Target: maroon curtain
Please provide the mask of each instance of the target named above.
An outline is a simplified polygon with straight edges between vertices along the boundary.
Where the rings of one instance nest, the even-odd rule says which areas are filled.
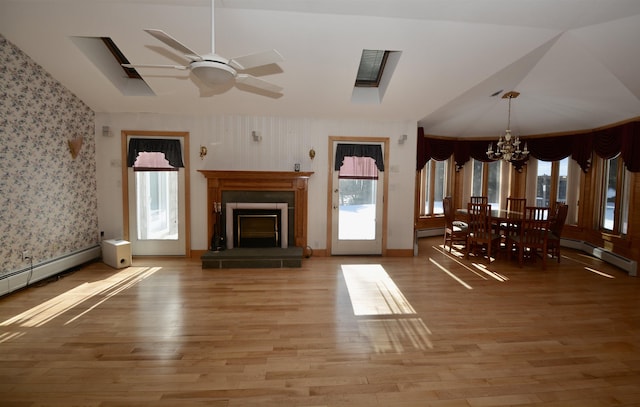
[[[605,159],[613,158],[620,153],[627,169],[632,172],[640,172],[640,121],[632,122],[602,130],[570,135],[534,138],[522,137],[521,142],[526,142],[531,157],[546,161],[557,161],[570,156],[578,163],[585,173],[589,170],[593,153]],[[463,140],[454,139],[448,140],[424,137],[423,129],[419,127],[418,132],[419,137],[418,160],[418,170],[422,169],[429,159],[444,160],[448,158],[453,154],[457,168],[461,167],[472,158],[484,162],[491,161],[486,154],[489,141]],[[519,171],[527,160],[511,163]]]
[[[632,172],[640,172],[640,122],[632,122],[625,125],[622,131],[622,140],[621,151],[623,160],[627,169]]]

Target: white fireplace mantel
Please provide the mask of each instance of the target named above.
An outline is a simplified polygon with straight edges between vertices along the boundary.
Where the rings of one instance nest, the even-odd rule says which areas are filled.
[[[229,249],[233,249],[234,243],[233,244],[235,233],[233,227],[233,213],[234,209],[257,209],[280,210],[281,230],[280,236],[281,248],[288,248],[288,203],[265,203],[243,202],[230,202],[226,204],[226,225],[227,247]]]

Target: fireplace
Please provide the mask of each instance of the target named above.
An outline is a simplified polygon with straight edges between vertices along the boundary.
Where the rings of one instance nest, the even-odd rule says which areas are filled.
[[[228,202],[225,208],[226,234],[227,248],[231,249],[235,247],[275,247],[288,248],[288,203],[282,203],[233,202]]]
[[[287,212],[288,216],[281,215],[281,219],[278,232],[280,240],[279,247],[307,247],[307,223],[308,181],[313,172],[243,171],[231,171],[199,170],[207,180],[207,190],[208,224],[207,231],[208,239],[217,234],[226,234],[226,247],[233,246],[234,242],[230,237],[229,227],[233,228],[233,218],[228,222],[229,211],[226,204],[233,203],[280,203],[287,202],[288,207]],[[217,211],[218,204],[223,206]],[[255,194],[260,194],[259,199]],[[287,224],[283,224],[286,218]]]
[[[247,213],[234,216],[234,231],[235,229],[234,244],[235,247],[278,247],[280,239],[279,234],[279,215],[276,213]]]

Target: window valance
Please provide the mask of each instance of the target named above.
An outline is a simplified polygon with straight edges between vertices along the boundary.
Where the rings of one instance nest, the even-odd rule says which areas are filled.
[[[336,147],[336,154],[334,166],[334,170],[339,171],[343,163],[345,157],[370,157],[375,160],[376,166],[379,171],[384,171],[384,166],[382,149],[380,145],[356,144],[345,144],[339,143]]]
[[[534,138],[522,137],[522,142],[526,141],[530,152],[530,156],[545,161],[556,161],[571,156],[580,166],[585,173],[589,170],[593,153],[605,159],[614,157],[620,152],[627,169],[632,172],[640,172],[640,121],[635,121],[602,130],[596,130],[586,133],[570,135]],[[486,152],[489,141],[485,140],[466,140],[425,137],[423,128],[418,128],[417,163],[417,171],[421,170],[430,159],[442,161],[447,159],[453,155],[457,167],[460,168],[472,158],[483,162],[492,161],[487,158]],[[512,163],[518,170],[527,162],[525,160]]]
[[[180,140],[172,139],[133,138],[129,140],[127,159],[127,167],[133,167],[137,157],[140,152],[160,152],[164,153],[167,160],[173,167],[180,168],[184,167],[182,156],[181,145]]]

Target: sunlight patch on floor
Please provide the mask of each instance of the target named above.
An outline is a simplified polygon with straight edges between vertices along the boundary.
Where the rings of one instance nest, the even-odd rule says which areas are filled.
[[[101,297],[98,301],[86,310],[66,322],[67,324],[95,308],[113,296],[133,286],[161,269],[160,267],[128,267],[100,281],[82,284],[32,308],[0,323],[0,326],[6,326],[17,325],[21,327],[39,327],[62,315],[95,297]]]
[[[355,316],[366,315],[384,315],[407,314],[416,314],[413,308],[393,281],[382,266],[378,264],[364,264],[362,265],[342,265],[342,270],[351,301]]]
[[[585,267],[585,270],[589,271],[596,274],[612,279],[616,277],[606,273],[589,267]]]
[[[386,353],[393,352],[398,353],[429,349],[434,348],[429,338],[431,333],[421,318],[417,316],[415,310],[382,266],[378,264],[361,264],[357,265],[341,265],[342,271],[355,316],[361,318],[357,320],[359,333],[368,339],[376,353]]]
[[[435,260],[433,258],[429,258],[429,261],[456,281],[464,287],[470,290],[473,289],[472,287],[454,274],[449,270],[440,264]]]

